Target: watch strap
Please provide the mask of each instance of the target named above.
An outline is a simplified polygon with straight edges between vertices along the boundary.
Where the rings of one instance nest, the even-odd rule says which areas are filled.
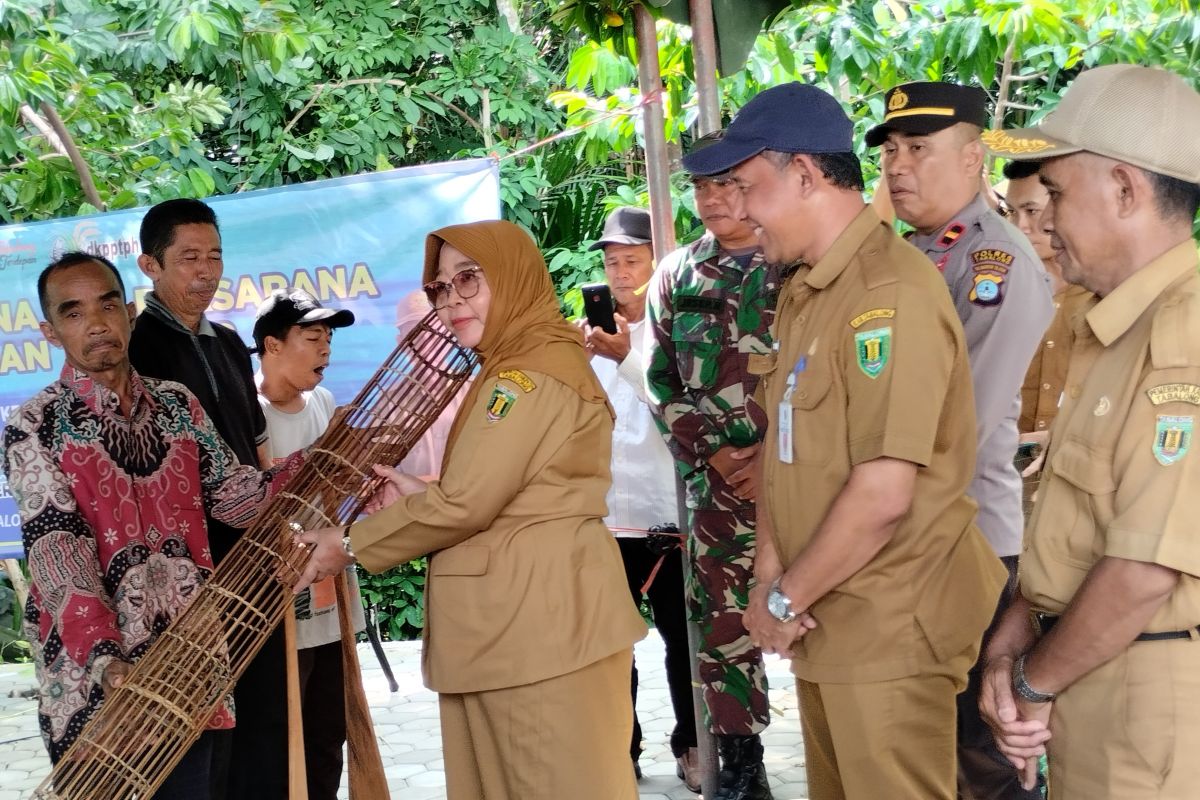
[[[1024,699],[1033,703],[1046,703],[1055,699],[1056,694],[1041,692],[1031,686],[1026,678],[1024,668],[1028,654],[1021,654],[1014,662],[1012,672],[1012,685],[1015,692]]]

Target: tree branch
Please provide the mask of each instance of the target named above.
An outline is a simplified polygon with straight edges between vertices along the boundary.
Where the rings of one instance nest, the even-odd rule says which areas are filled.
[[[105,205],[101,200],[97,190],[89,167],[83,158],[70,133],[63,121],[55,109],[47,103],[43,102],[40,107],[50,125],[58,136],[67,155],[70,159],[80,180],[81,187],[86,198],[91,205],[101,211],[105,211]]]
[[[51,126],[27,104],[22,104],[20,108],[20,115],[43,136],[51,147],[60,155],[67,156],[67,152],[61,139]]]

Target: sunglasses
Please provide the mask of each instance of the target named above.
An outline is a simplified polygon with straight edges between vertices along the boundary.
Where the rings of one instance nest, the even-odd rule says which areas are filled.
[[[470,267],[454,274],[449,282],[435,281],[426,284],[422,287],[428,301],[435,311],[448,306],[451,288],[455,291],[459,297],[465,300],[477,295],[479,291],[482,269],[478,267]]]

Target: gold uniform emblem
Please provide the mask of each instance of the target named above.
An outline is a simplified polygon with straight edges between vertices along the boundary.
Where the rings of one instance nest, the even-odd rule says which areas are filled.
[[[895,111],[903,109],[908,105],[909,99],[908,95],[900,89],[896,89],[892,94],[888,101],[888,111]]]
[[[533,380],[528,377],[525,373],[519,370],[507,370],[499,372],[498,378],[508,380],[520,387],[527,394],[537,387]]]

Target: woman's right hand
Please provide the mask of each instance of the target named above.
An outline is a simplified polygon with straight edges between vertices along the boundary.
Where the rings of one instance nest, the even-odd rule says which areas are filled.
[[[389,506],[404,496],[425,491],[427,484],[420,478],[385,465],[377,464],[371,468],[377,475],[386,479],[368,502],[365,508],[366,513],[371,514]]]

